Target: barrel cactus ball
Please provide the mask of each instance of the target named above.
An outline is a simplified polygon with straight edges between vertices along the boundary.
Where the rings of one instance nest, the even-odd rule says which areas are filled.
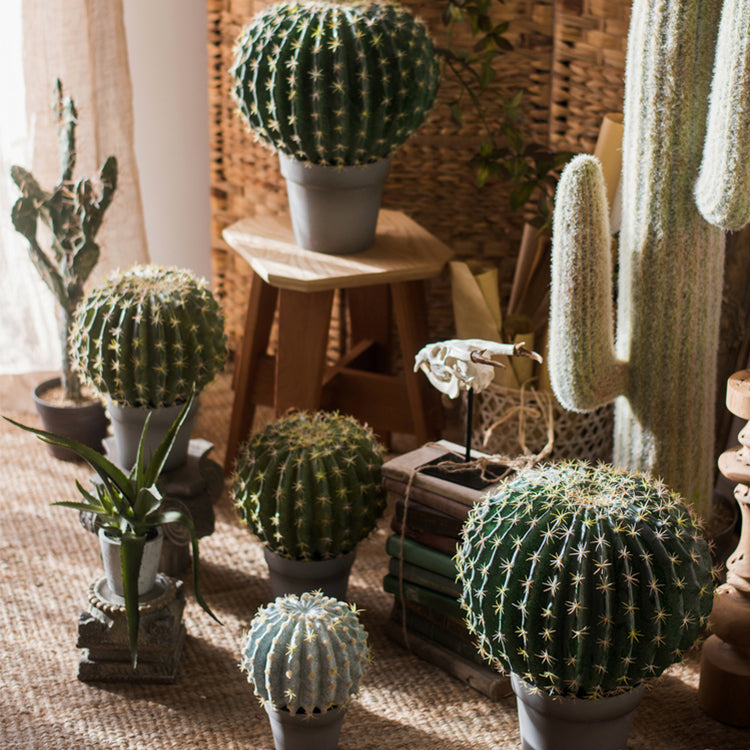
[[[456,557],[463,592],[461,598],[469,630],[474,634],[480,653],[499,670],[513,673],[527,684],[550,695],[596,698],[623,693],[662,673],[694,643],[711,610],[713,591],[712,569],[708,546],[696,521],[682,499],[658,480],[603,464],[593,467],[584,462],[573,461],[529,469],[504,483],[472,510]]]
[[[241,447],[232,481],[233,495],[239,514],[249,527],[270,550],[287,558],[298,560],[327,560],[345,555],[372,531],[385,508],[386,498],[381,481],[382,451],[372,431],[352,417],[336,413],[316,412],[312,413],[294,413],[269,425]]]
[[[355,0],[306,0],[277,3],[254,17],[238,39],[232,71],[236,101],[252,132],[267,145],[299,161],[324,165],[353,166],[385,159],[423,123],[434,101],[438,86],[439,64],[432,42],[423,23],[397,4]]]

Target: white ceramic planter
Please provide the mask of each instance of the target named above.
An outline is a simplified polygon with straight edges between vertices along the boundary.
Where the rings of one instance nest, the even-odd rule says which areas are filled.
[[[100,528],[98,534],[107,584],[111,592],[117,596],[124,597],[124,593],[119,540],[110,538],[104,528]],[[155,586],[164,536],[162,528],[158,528],[156,536],[152,539],[147,540],[144,549],[138,580],[138,597],[148,594]]]
[[[319,589],[326,595],[345,602],[350,573],[356,554],[356,548],[343,556],[323,561],[308,561],[288,559],[264,547],[264,556],[268,565],[273,599],[288,594],[301,594],[307,591]]]
[[[271,725],[276,750],[336,750],[346,708],[333,709],[323,713],[308,715],[292,714],[287,711],[279,711],[267,705],[266,709]]]

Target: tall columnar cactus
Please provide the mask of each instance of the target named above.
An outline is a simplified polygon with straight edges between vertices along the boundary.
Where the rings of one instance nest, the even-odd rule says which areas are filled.
[[[580,461],[528,469],[507,482],[472,509],[456,559],[463,590],[461,601],[470,631],[475,634],[480,652],[498,668],[512,672],[531,685],[550,694],[591,698],[624,692],[661,673],[693,644],[712,607],[711,563],[707,545],[686,504],[660,481],[603,464],[594,468]]]
[[[74,365],[95,388],[119,404],[149,408],[170,406],[186,401],[193,389],[200,391],[223,368],[225,357],[224,317],[219,305],[204,280],[197,278],[187,270],[154,266],[136,266],[125,272],[115,272],[88,293],[77,309],[72,326],[71,347]]]
[[[381,483],[382,452],[372,432],[351,417],[335,413],[318,412],[313,414],[296,413],[271,424],[241,447],[232,481],[234,499],[241,517],[269,549],[290,559],[321,560],[336,558],[349,552],[372,531],[385,508],[385,492]]]
[[[63,96],[62,83],[58,79],[55,84],[55,98],[53,109],[57,127],[61,169],[60,181],[50,192],[43,190],[30,172],[19,166],[11,167],[11,176],[22,195],[13,206],[11,216],[14,228],[28,240],[30,257],[41,277],[58,301],[60,313],[59,329],[62,355],[62,382],[66,398],[79,403],[82,399],[80,379],[72,368],[69,347],[73,313],[84,293],[84,285],[99,260],[100,250],[95,238],[116,189],[118,172],[117,160],[112,155],[105,160],[100,170],[101,193],[97,196],[89,179],[84,178],[73,184],[76,155],[75,131],[77,124],[77,111],[72,98]],[[39,220],[50,230],[50,250],[43,249],[36,238]]]
[[[578,156],[569,163],[558,186],[553,231],[552,288],[549,363],[553,388],[562,405],[576,411],[591,410],[616,398],[614,461],[621,466],[656,473],[703,513],[709,509],[713,476],[716,367],[724,257],[724,229],[739,229],[750,218],[750,41],[750,0],[725,0],[717,45],[716,30],[722,3],[699,0],[636,0],[633,7],[626,68],[622,184],[622,228],[620,232],[616,339],[614,331],[608,214],[599,166],[592,157]]]
[[[323,712],[335,707],[343,709],[357,692],[370,661],[367,633],[359,620],[354,606],[323,595],[319,592],[306,592],[299,596],[290,594],[259,608],[243,641],[241,667],[246,672],[259,700],[266,706],[295,713],[300,709],[310,715],[316,709]]]
[[[314,164],[357,165],[386,158],[420,126],[433,103],[438,85],[439,66],[431,39],[422,23],[396,4],[349,0],[304,0],[277,4],[256,16],[238,40],[233,72],[237,102],[250,127],[259,138],[288,156]]]

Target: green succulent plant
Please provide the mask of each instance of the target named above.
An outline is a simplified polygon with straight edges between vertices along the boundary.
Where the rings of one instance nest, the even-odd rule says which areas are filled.
[[[11,166],[11,177],[22,194],[12,207],[11,218],[14,228],[28,240],[30,258],[45,283],[57,300],[61,316],[59,327],[62,357],[61,378],[66,398],[75,402],[83,401],[79,376],[72,368],[69,346],[74,310],[84,294],[84,286],[100,257],[100,247],[94,240],[115,192],[118,174],[117,159],[112,155],[104,161],[99,174],[102,189],[97,197],[88,177],[72,182],[76,161],[76,130],[78,114],[73,99],[64,96],[60,79],[55,81],[55,98],[53,109],[57,127],[60,155],[61,175],[58,183],[50,192],[43,190],[32,174],[21,166]],[[46,251],[39,243],[37,232],[40,221],[50,230],[50,247]]]
[[[578,460],[528,469],[505,482],[472,510],[465,526],[456,561],[468,628],[475,636],[480,653],[498,669],[511,672],[535,688],[553,695],[595,698],[625,692],[654,677],[680,658],[696,639],[711,610],[713,590],[711,562],[707,544],[688,506],[659,480],[604,464],[594,467]]]
[[[381,481],[382,452],[371,430],[351,417],[336,413],[318,412],[292,414],[268,426],[241,446],[232,480],[233,498],[242,519],[269,549],[287,558],[305,560],[324,560],[341,556],[349,552],[372,531],[385,508],[386,497]]]
[[[343,708],[357,692],[370,661],[367,633],[360,621],[355,607],[314,591],[299,595],[287,595],[259,608],[252,621],[249,632],[243,637],[241,666],[261,703],[277,710],[287,710],[293,714],[301,710],[310,715],[316,710],[323,712],[333,708]]]
[[[433,104],[438,85],[439,67],[433,44],[423,24],[397,4],[350,0],[306,0],[276,4],[256,16],[238,39],[233,69],[234,93],[240,110],[257,137],[286,155],[309,163],[350,166],[373,162],[387,157],[419,127]]]
[[[618,293],[613,293],[609,214],[599,166],[592,156],[579,155],[566,167],[557,190],[553,231],[549,363],[552,386],[561,405],[573,411],[589,411],[615,400],[614,462],[621,466],[658,475],[705,516],[709,513],[715,470],[714,448],[716,377],[724,267],[726,229],[737,230],[750,219],[750,50],[747,43],[750,8],[748,0],[705,2],[701,0],[636,0],[633,6],[625,79],[621,230],[619,234]]]
[[[102,483],[95,484],[93,493],[87,490],[76,479],[76,486],[84,502],[64,501],[51,503],[94,515],[99,526],[105,529],[110,537],[119,540],[129,644],[134,670],[138,659],[138,632],[140,619],[138,605],[138,580],[144,546],[152,531],[162,526],[175,523],[184,526],[190,534],[192,546],[192,565],[195,596],[201,607],[214,619],[219,622],[202,597],[199,585],[199,546],[197,534],[190,516],[178,510],[162,510],[162,497],[156,483],[176,437],[188,413],[194,397],[192,393],[169,431],[147,463],[144,458],[143,448],[150,418],[149,414],[143,429],[136,462],[130,473],[126,474],[101,454],[81,443],[46,431],[27,426],[5,417],[8,422],[39,437],[42,441],[69,449],[86,461],[96,473]]]
[[[226,347],[223,312],[205,281],[197,278],[187,270],[154,266],[136,266],[125,272],[115,272],[88,293],[79,306],[74,317],[70,345],[75,367],[92,386],[119,404],[149,408],[170,406],[184,402],[193,390],[200,391],[224,366]]]

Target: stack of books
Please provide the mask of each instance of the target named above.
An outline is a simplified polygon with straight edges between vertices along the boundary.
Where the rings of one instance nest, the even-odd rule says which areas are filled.
[[[390,460],[383,466],[383,481],[393,505],[390,535],[387,540],[388,571],[383,580],[383,589],[394,597],[388,635],[422,658],[439,666],[494,700],[508,693],[508,680],[490,668],[479,655],[465,623],[459,602],[460,586],[456,581],[455,555],[462,528],[471,508],[492,486],[491,482],[482,481],[477,470],[446,473],[434,467],[444,460],[462,461],[463,448],[448,441],[440,441]]]

